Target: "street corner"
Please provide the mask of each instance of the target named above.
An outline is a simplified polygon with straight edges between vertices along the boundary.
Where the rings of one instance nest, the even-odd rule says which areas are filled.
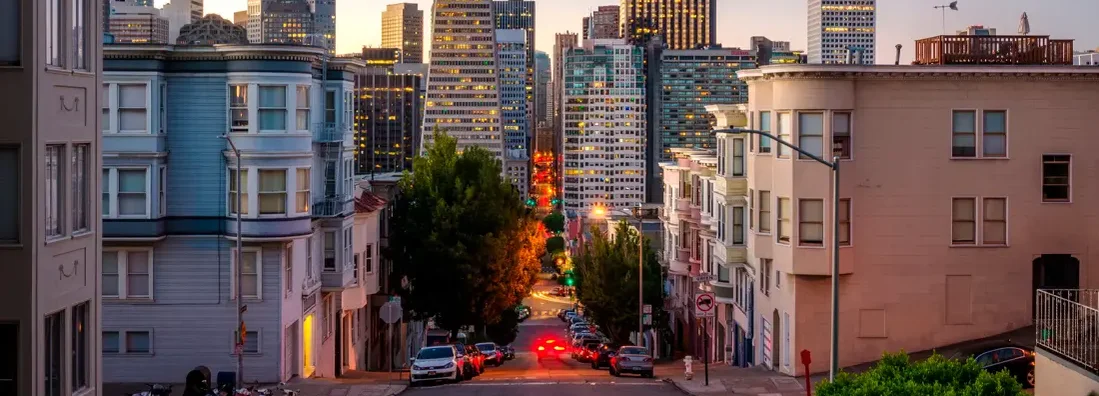
[[[333,384],[324,384],[316,383],[314,384],[304,384],[298,388],[299,396],[394,396],[402,393],[407,389],[407,385],[397,384],[379,384],[357,385]]]
[[[714,379],[707,385],[705,379],[697,378],[689,380],[685,378],[679,378],[665,377],[663,381],[671,384],[685,394],[692,395],[711,395],[726,394],[730,393],[722,381]]]

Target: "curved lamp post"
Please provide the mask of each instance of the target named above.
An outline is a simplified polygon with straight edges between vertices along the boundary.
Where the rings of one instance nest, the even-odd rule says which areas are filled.
[[[838,367],[838,353],[839,347],[838,334],[839,294],[839,205],[840,201],[839,192],[840,160],[838,156],[833,156],[830,162],[818,156],[808,152],[767,132],[747,129],[748,121],[745,105],[707,105],[706,110],[716,117],[718,128],[713,129],[713,133],[752,134],[766,137],[809,158],[832,169],[832,234],[831,319],[829,380],[834,382]]]

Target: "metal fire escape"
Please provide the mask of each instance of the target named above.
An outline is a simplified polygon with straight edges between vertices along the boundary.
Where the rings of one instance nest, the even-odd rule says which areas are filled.
[[[330,90],[328,84],[328,63],[331,56],[326,52],[322,58],[321,73],[321,89],[322,93],[323,121],[312,125],[315,142],[319,148],[318,156],[322,162],[324,184],[323,189],[313,200],[312,212],[314,217],[337,217],[346,211],[350,199],[351,191],[345,191],[351,186],[342,186],[340,181],[351,178],[345,172],[353,172],[345,164],[345,152],[344,148],[350,123],[344,115],[353,113],[340,107],[341,99],[337,90]],[[327,40],[322,34],[312,34],[307,37],[314,40]],[[343,100],[343,106],[351,106],[348,100]]]

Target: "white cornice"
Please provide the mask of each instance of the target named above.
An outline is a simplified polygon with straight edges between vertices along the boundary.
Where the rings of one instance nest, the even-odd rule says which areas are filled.
[[[763,79],[916,79],[924,80],[961,79],[980,79],[1049,80],[1090,80],[1099,81],[1099,67],[1088,66],[1040,65],[943,65],[939,66],[899,65],[856,65],[834,64],[784,64],[764,66],[758,69],[738,70],[737,75],[740,79],[748,81]]]

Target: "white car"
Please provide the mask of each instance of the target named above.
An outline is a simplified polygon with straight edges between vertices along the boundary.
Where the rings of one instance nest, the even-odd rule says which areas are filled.
[[[418,383],[438,381],[459,382],[463,377],[462,371],[457,352],[454,347],[449,345],[422,348],[412,362],[410,384],[414,385]]]

